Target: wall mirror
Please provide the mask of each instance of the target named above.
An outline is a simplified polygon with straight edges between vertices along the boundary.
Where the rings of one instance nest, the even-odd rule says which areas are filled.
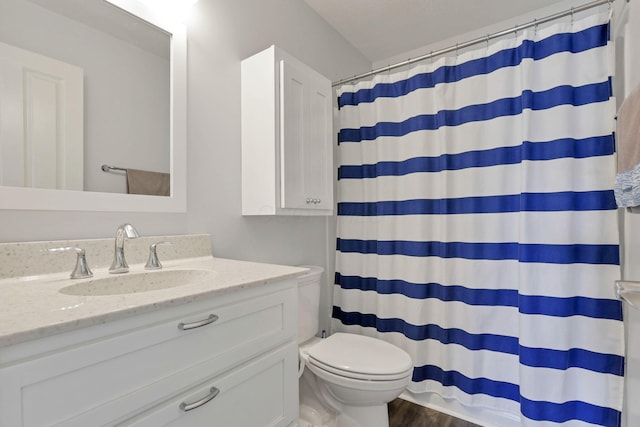
[[[0,209],[160,212],[184,212],[186,208],[186,28],[167,12],[134,0],[1,0],[0,12]],[[127,169],[154,172],[166,179],[169,195],[127,194]]]

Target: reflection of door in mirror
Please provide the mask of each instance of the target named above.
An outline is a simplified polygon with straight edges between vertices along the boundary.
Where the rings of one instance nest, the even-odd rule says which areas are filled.
[[[83,190],[83,71],[78,67],[0,42],[0,136],[0,185],[71,190]]]
[[[26,50],[0,43],[0,136],[0,185],[56,189],[83,190],[83,71],[78,67]]]

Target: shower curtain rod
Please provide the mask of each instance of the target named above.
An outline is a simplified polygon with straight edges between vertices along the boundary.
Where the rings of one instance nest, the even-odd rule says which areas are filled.
[[[461,43],[423,55],[380,68],[348,78],[343,79],[333,83],[332,86],[335,87],[358,80],[418,62],[481,43],[529,28],[584,11],[607,3],[612,5],[615,0],[597,0],[592,2],[561,12],[539,19],[498,32],[493,33]]]

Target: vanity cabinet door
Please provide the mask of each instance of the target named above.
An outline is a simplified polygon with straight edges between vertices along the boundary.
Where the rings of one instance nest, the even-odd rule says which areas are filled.
[[[121,424],[128,427],[197,427],[210,426],[245,427],[288,426],[297,416],[297,344],[291,343],[285,346],[211,380],[200,384],[185,392],[168,400],[150,411]]]

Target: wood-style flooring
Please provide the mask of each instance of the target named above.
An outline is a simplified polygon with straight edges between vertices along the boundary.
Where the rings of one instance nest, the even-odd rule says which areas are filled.
[[[478,425],[459,419],[453,417],[448,415],[398,398],[388,404],[389,414],[389,423],[390,427],[479,427]]]

